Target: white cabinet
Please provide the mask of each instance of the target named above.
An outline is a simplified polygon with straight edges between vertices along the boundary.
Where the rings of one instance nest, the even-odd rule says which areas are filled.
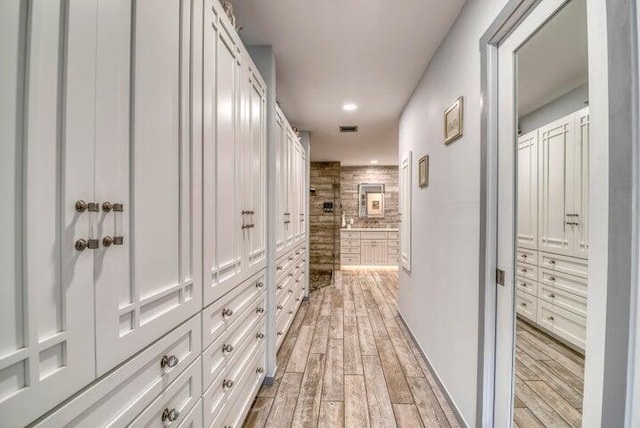
[[[539,129],[539,197],[538,218],[539,250],[585,258],[588,256],[588,197],[588,109],[584,109],[574,114],[567,116]]]
[[[387,264],[387,244],[386,240],[361,240],[361,265],[368,265],[379,266]]]
[[[122,211],[104,206],[94,215],[96,231],[102,241],[99,249],[93,252],[96,264],[95,277],[97,372],[100,376],[198,311],[201,306],[199,263],[201,242],[199,205],[200,183],[200,143],[190,138],[190,78],[191,3],[168,0],[154,2],[118,0],[100,4],[97,16],[96,76],[95,199],[101,203],[121,204]],[[106,246],[105,238],[123,236],[121,244]]]
[[[518,198],[517,217],[518,221],[517,230],[517,245],[522,248],[537,249],[538,243],[538,169],[538,131],[536,130],[518,138],[518,181],[517,186]]]
[[[360,266],[398,266],[399,240],[399,234],[398,230],[388,229],[360,228],[362,229],[342,229],[340,241],[341,268],[355,267]]]
[[[403,268],[409,271],[411,270],[411,205],[412,183],[412,153],[410,150],[401,160],[400,164],[399,181],[399,204],[400,226],[400,263]]]
[[[0,411],[3,426],[23,426],[95,378],[93,256],[92,251],[76,252],[73,243],[79,239],[97,238],[94,213],[79,213],[73,208],[76,200],[94,201],[94,166],[95,98],[95,2],[73,2],[65,7],[62,2],[35,2],[27,8],[20,2],[3,3],[0,15],[1,41],[0,94],[0,226],[0,365]]]

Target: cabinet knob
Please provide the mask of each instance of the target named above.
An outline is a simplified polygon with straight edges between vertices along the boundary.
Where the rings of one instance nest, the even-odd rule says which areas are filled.
[[[280,285],[278,286],[277,287],[278,290],[282,290],[283,288],[284,287]]]
[[[521,306],[526,307],[527,305],[527,304],[523,302],[522,304],[521,302]]]
[[[265,312],[265,309],[262,307],[258,307],[256,311],[256,312],[261,314]]]
[[[278,331],[277,334],[278,336],[282,336],[283,334],[283,332],[282,331]]]
[[[282,305],[278,305],[277,308],[278,309],[280,310],[284,308],[283,307]]]
[[[549,316],[548,318],[547,316],[547,320],[552,321],[554,321],[554,317],[553,316]]]
[[[257,281],[256,286],[258,289],[263,288],[264,284],[263,282],[258,282]]]
[[[84,213],[88,208],[88,203],[83,200],[78,200],[77,202],[76,200],[74,207],[75,207],[75,211],[79,213]]]
[[[281,266],[277,266],[276,270],[277,269],[279,271],[283,270],[283,267]]]
[[[549,277],[550,282],[551,281],[555,281],[555,277]]]
[[[260,374],[264,372],[264,368],[263,367],[259,367],[255,370],[257,371],[255,372]]]
[[[86,249],[97,249],[99,246],[99,240],[95,239],[79,239],[75,242],[74,246],[77,251],[83,251]]]
[[[103,246],[108,248],[109,247],[114,244],[114,239],[110,236],[105,236],[102,241]]]
[[[222,351],[227,353],[231,353],[232,352],[234,348],[232,344],[224,344],[222,347]]]
[[[222,383],[223,388],[229,388],[229,389],[233,387],[234,385],[234,384],[233,380],[229,380],[225,379],[224,381],[223,379],[223,385]]]
[[[288,291],[290,294],[293,293],[293,290],[289,289]]]
[[[548,297],[553,299],[554,297],[555,299],[555,295],[554,293],[550,293],[548,296]]]
[[[293,273],[289,273],[288,275],[289,277],[293,277]]]
[[[160,364],[162,369],[163,368],[172,368],[174,367],[178,364],[179,360],[176,356],[172,355],[170,356],[164,355],[161,359]]]
[[[233,315],[233,310],[229,308],[225,308],[222,310],[222,314],[224,318],[225,316],[229,317]]]
[[[112,211],[113,209],[113,205],[112,203],[107,201],[102,204],[102,210],[107,213]]]
[[[172,422],[178,419],[179,415],[179,411],[175,409],[176,408],[170,410],[167,408],[165,408],[162,414],[161,418],[163,422],[169,421]]]
[[[264,333],[260,332],[256,334],[256,338],[259,339],[263,339],[265,337]]]
[[[289,313],[290,314],[292,315],[294,313],[293,310],[290,310]]]
[[[556,263],[556,261],[552,259],[553,260],[549,260],[549,263],[553,265],[557,264]]]

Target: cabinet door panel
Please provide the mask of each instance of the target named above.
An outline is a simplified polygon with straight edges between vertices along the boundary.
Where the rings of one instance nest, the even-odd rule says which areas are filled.
[[[538,159],[537,146],[538,134],[537,130],[519,138],[518,143],[518,187],[517,200],[518,214],[517,242],[517,246],[532,249],[537,249],[538,241],[537,233],[538,225]]]
[[[588,259],[589,241],[589,132],[589,125],[590,121],[589,110],[590,109],[586,108],[576,113],[575,118],[576,136],[575,145],[574,168],[575,173],[574,212],[574,219],[577,225],[571,225],[575,231],[575,241],[574,256]]]
[[[124,237],[123,245],[104,247],[96,252],[96,321],[98,374],[104,373],[148,344],[197,311],[201,304],[200,284],[196,266],[200,235],[198,210],[193,207],[200,190],[195,160],[199,159],[198,144],[191,140],[189,129],[190,47],[190,2],[169,0],[140,0],[132,4],[130,0],[102,2],[98,11],[96,173],[96,193],[99,200],[124,203],[124,212],[100,212],[98,228],[103,236],[116,235]]]
[[[286,212],[285,201],[286,184],[285,179],[285,145],[286,143],[284,122],[278,109],[276,112],[276,130],[277,139],[275,149],[275,153],[276,163],[275,167],[276,191],[276,208],[275,217],[276,239],[276,252],[277,256],[281,255],[285,248],[286,244],[286,226],[284,222],[286,221],[284,213]]]
[[[3,282],[0,288],[0,412],[3,426],[24,426],[95,378],[95,360],[93,336],[93,258],[90,250],[76,251],[73,243],[78,239],[96,238],[93,213],[75,211],[75,200],[93,201],[94,116],[95,36],[96,1],[76,2],[50,1],[43,2],[4,2],[0,6],[0,56],[2,63],[0,70],[0,195],[0,273]]]
[[[574,155],[574,138],[573,115],[571,115],[539,129],[539,170],[540,174],[539,185],[539,249],[541,250],[570,255],[572,251],[573,242],[573,231],[567,223],[569,218],[566,214],[571,214],[573,209],[571,197],[574,190],[574,175],[572,159]]]

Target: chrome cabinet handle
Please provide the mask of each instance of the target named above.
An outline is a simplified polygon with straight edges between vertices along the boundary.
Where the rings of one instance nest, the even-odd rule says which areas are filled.
[[[102,242],[103,246],[108,248],[109,247],[114,244],[114,238],[110,236],[105,236],[102,240]]]
[[[233,310],[229,308],[224,308],[222,311],[223,318],[225,316],[229,317],[233,315]]]
[[[176,356],[172,355],[170,356],[164,355],[161,359],[160,364],[162,369],[163,368],[172,368],[174,367],[178,364],[179,360]]]
[[[549,277],[550,282],[551,281],[555,281],[556,280],[555,277]]]
[[[78,239],[74,244],[74,248],[78,251],[83,251],[86,249],[98,249],[99,247],[99,240],[97,239]]]
[[[527,304],[523,302],[522,304],[521,302],[521,306],[526,307],[527,305]]]
[[[283,309],[283,305],[278,305],[277,308],[278,309],[280,310]]]
[[[282,336],[283,334],[283,332],[282,331],[278,331],[277,334],[278,336]]]
[[[277,269],[279,271],[283,270],[283,267],[281,266],[277,266],[276,270]]]
[[[233,380],[230,380],[224,379],[222,384],[223,388],[229,388],[229,389],[233,387],[234,385],[234,384]]]
[[[280,285],[278,286],[277,287],[278,290],[282,290],[283,288],[284,287]]]
[[[556,263],[556,261],[552,259],[553,260],[549,260],[549,264],[555,265]]]
[[[260,308],[257,308],[256,312],[261,314],[265,312],[265,309],[262,307],[258,307]]]
[[[161,418],[163,422],[168,421],[172,422],[178,419],[179,417],[179,411],[175,409],[176,408],[170,410],[167,408],[165,408],[162,414]]]
[[[227,353],[231,353],[234,349],[233,345],[231,344],[224,344],[222,347],[222,351]]]
[[[552,321],[554,321],[554,317],[553,316],[549,316],[548,318],[547,316],[547,320]]]
[[[264,368],[260,367],[259,366],[256,370],[256,372],[260,374],[264,372]]]
[[[263,282],[258,282],[257,281],[256,286],[258,289],[263,288],[264,284]]]
[[[265,337],[264,333],[260,332],[261,333],[257,333],[256,336],[257,339],[263,339]]]

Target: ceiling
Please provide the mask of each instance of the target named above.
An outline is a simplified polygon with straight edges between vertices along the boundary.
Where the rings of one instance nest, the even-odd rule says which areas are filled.
[[[237,20],[244,29],[239,33],[246,45],[264,44],[272,45],[276,54],[277,98],[288,120],[300,129],[311,131],[311,160],[316,161],[340,161],[345,165],[364,165],[375,159],[382,165],[397,165],[398,120],[402,110],[431,58],[461,9],[465,0],[240,0],[232,0]],[[354,134],[342,134],[338,132],[339,125],[359,125],[359,131]],[[359,109],[352,112],[343,111],[342,106],[346,102],[356,103]]]
[[[518,115],[523,117],[546,104],[586,83],[588,78],[587,20],[585,0],[573,0],[554,17],[518,51]]]

